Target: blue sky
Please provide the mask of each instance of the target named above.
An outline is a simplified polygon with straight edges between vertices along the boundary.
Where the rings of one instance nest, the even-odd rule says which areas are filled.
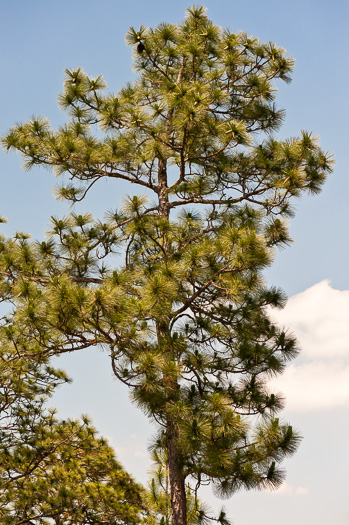
[[[247,32],[267,41],[274,41],[297,59],[291,85],[279,85],[278,105],[286,109],[286,118],[280,136],[295,136],[304,128],[321,137],[321,146],[335,155],[336,168],[319,196],[302,198],[297,205],[296,216],[290,223],[294,244],[276,255],[275,263],[267,273],[267,281],[283,288],[292,299],[278,320],[295,331],[303,347],[303,354],[276,385],[287,394],[286,417],[305,435],[298,454],[285,464],[288,472],[287,483],[279,493],[246,493],[235,496],[224,503],[235,525],[279,525],[281,519],[284,525],[312,523],[346,525],[349,517],[346,491],[349,462],[348,442],[349,374],[349,339],[346,327],[349,323],[348,244],[348,124],[349,110],[348,98],[349,5],[347,1],[309,0],[247,0],[243,2],[223,0],[207,0],[208,14],[218,25]],[[94,0],[0,0],[1,34],[0,132],[4,133],[14,122],[26,120],[36,113],[47,116],[55,128],[65,120],[56,103],[65,67],[83,67],[89,75],[103,74],[111,91],[116,91],[126,82],[135,78],[131,68],[131,50],[125,46],[124,36],[129,26],[154,26],[163,21],[177,22],[183,19],[188,2]],[[106,355],[92,349],[85,354],[61,358],[56,362],[67,369],[74,379],[73,385],[62,388],[54,400],[63,417],[89,413],[102,434],[107,434],[125,465],[140,481],[145,481],[147,468],[146,447],[152,429],[143,415],[129,403],[126,391],[113,381]],[[36,238],[42,237],[52,214],[62,215],[68,212],[67,204],[54,202],[51,190],[56,181],[50,172],[38,168],[28,173],[22,172],[19,157],[0,151],[1,180],[0,213],[10,221],[2,230],[10,236],[15,230],[28,231]],[[128,187],[103,182],[82,206],[100,217],[106,209],[116,206]]]

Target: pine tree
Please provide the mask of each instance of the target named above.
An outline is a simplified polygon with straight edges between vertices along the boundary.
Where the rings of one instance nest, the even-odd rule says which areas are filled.
[[[3,141],[6,148],[23,154],[26,169],[36,165],[47,166],[64,179],[56,195],[77,204],[103,177],[127,181],[141,193],[125,197],[120,210],[109,211],[104,220],[96,220],[89,214],[74,212],[63,218],[52,217],[48,240],[38,244],[20,235],[3,241],[1,263],[3,293],[9,295],[17,306],[8,325],[13,325],[38,346],[27,356],[44,358],[97,345],[107,349],[115,376],[130,389],[132,397],[158,428],[157,442],[162,444],[167,457],[171,497],[172,525],[187,524],[186,481],[196,486],[211,481],[217,494],[226,496],[241,488],[278,487],[283,478],[280,462],[295,451],[300,438],[290,425],[280,422],[276,415],[283,405],[282,396],[268,392],[267,379],[282,372],[287,362],[297,354],[296,340],[272,323],[267,314],[267,306],[282,307],[286,301],[281,291],[265,286],[262,272],[272,261],[274,249],[290,242],[286,221],[292,213],[292,201],[307,192],[318,193],[331,167],[330,156],[322,151],[310,133],[302,132],[301,137],[279,141],[275,136],[284,115],[275,105],[275,80],[290,81],[293,63],[282,48],[242,33],[224,31],[208,19],[202,6],[191,7],[181,25],[162,23],[154,29],[129,29],[125,42],[133,48],[137,79],[120,90],[117,95],[105,93],[106,84],[102,77],[90,78],[82,69],[68,70],[59,102],[71,119],[55,132],[44,117],[13,127]],[[115,269],[113,253],[124,252],[124,263]]]
[[[17,351],[21,346],[20,336],[10,329],[1,339],[0,359],[0,520],[3,525],[33,524],[38,525],[52,523],[59,525],[81,524],[108,525],[155,523],[146,503],[146,491],[136,484],[115,458],[114,452],[104,439],[98,436],[88,419],[59,421],[56,417],[54,410],[46,410],[44,402],[57,386],[68,379],[63,372],[49,367],[47,363],[18,357]]]

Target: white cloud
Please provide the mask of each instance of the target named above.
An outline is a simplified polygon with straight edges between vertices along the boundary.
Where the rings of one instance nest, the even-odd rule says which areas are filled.
[[[271,491],[273,495],[293,495],[295,494],[300,496],[304,496],[308,494],[309,494],[309,489],[305,487],[301,486],[295,487],[285,482],[275,491]]]
[[[271,317],[281,325],[294,333],[302,350],[300,359],[286,369],[285,373],[274,380],[270,383],[273,390],[279,390],[285,395],[288,409],[296,411],[305,411],[349,406],[349,291],[334,290],[326,279],[290,299],[283,311],[272,310]]]
[[[286,494],[291,494],[294,492],[293,487],[285,482],[277,489],[277,490],[272,492],[272,493],[277,495]]]
[[[273,390],[282,392],[286,399],[286,405],[288,409],[303,412],[321,409],[330,409],[336,407],[340,407],[349,406],[349,364],[343,365],[335,359],[332,364],[325,361],[315,361],[304,364],[289,365],[284,374],[271,382]]]
[[[148,453],[147,453],[146,449],[142,450],[141,449],[137,449],[133,451],[133,455],[136,457],[141,458],[146,458],[148,457]]]
[[[309,489],[306,487],[298,486],[300,487],[296,487],[295,492],[296,494],[301,495],[305,495],[309,494]]]
[[[272,317],[280,324],[291,329],[297,337],[304,355],[317,359],[321,358],[331,360],[335,357],[343,356],[348,358],[349,354],[349,290],[342,291],[333,289],[328,280],[324,280],[301,293],[291,297],[283,310],[273,310]]]

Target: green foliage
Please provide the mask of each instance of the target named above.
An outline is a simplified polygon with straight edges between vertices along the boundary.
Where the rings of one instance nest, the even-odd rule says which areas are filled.
[[[45,165],[64,178],[56,195],[73,203],[81,200],[96,182],[105,177],[124,180],[138,187],[142,194],[126,196],[120,210],[109,211],[102,222],[75,212],[61,219],[53,217],[47,241],[38,244],[23,236],[0,241],[1,294],[16,306],[6,322],[7,330],[19,330],[24,341],[36,341],[23,355],[35,359],[101,344],[108,352],[115,376],[130,387],[132,399],[150,416],[163,435],[163,453],[167,454],[172,503],[172,524],[185,524],[185,482],[212,482],[217,493],[226,496],[241,488],[278,488],[283,476],[278,463],[295,451],[300,437],[288,424],[279,424],[274,415],[284,406],[281,395],[268,393],[267,379],[282,372],[287,362],[297,354],[296,341],[268,319],[267,306],[282,307],[286,299],[278,289],[267,289],[261,272],[272,263],[274,249],[290,242],[287,224],[294,200],[306,192],[317,193],[332,167],[330,156],[321,150],[310,133],[286,140],[275,139],[284,114],[275,105],[275,80],[289,81],[293,63],[283,49],[250,36],[221,29],[207,18],[204,7],[191,7],[181,25],[161,24],[156,28],[129,29],[125,42],[133,48],[137,79],[114,94],[106,94],[103,78],[91,79],[82,69],[67,70],[60,105],[71,118],[66,125],[53,132],[45,118],[36,118],[12,128],[2,142],[7,149],[21,152],[26,166]],[[122,249],[125,262],[115,269],[112,254]]]
[[[43,403],[57,385],[68,380],[64,373],[38,361],[17,357],[21,342],[20,337],[12,332],[12,342],[8,343],[9,332],[2,338],[0,368],[0,518],[3,525],[16,525],[21,523],[42,524],[55,523],[60,525],[79,524],[137,524],[149,521],[150,515],[144,502],[146,493],[125,471],[117,461],[111,448],[103,438],[99,437],[86,416],[80,421],[75,420],[59,421],[54,412],[45,410]]]
[[[158,519],[159,525],[170,525],[171,521],[171,501],[169,471],[168,457],[163,445],[164,435],[160,435],[151,448],[153,463],[152,475],[148,490],[147,503]],[[186,487],[186,501],[187,521],[188,525],[204,525],[209,524],[213,520],[224,525],[231,525],[227,520],[222,521],[222,518],[225,514],[223,509],[219,516],[215,517],[207,506],[200,501],[197,496],[197,491],[188,484]]]

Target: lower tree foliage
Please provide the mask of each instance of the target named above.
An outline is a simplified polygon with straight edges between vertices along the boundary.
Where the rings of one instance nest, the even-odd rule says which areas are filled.
[[[130,389],[131,398],[149,417],[157,429],[156,446],[158,458],[165,458],[170,494],[157,499],[158,508],[165,508],[164,524],[169,520],[169,505],[172,525],[187,525],[197,489],[204,483],[211,483],[218,496],[229,496],[239,489],[277,488],[283,480],[282,460],[294,453],[299,442],[298,432],[275,416],[283,407],[282,395],[269,392],[267,379],[281,372],[298,351],[294,338],[272,323],[267,314],[268,307],[283,307],[286,299],[280,290],[265,285],[262,271],[272,263],[275,248],[289,244],[288,223],[294,200],[306,192],[318,193],[332,166],[329,154],[323,152],[310,132],[284,141],[274,137],[284,115],[275,105],[275,80],[289,82],[294,60],[281,48],[251,36],[222,29],[209,20],[203,7],[193,6],[182,23],[128,30],[125,42],[133,47],[137,79],[116,93],[106,94],[103,77],[91,78],[81,69],[67,70],[60,104],[71,120],[55,132],[44,117],[14,126],[2,140],[5,148],[22,153],[26,169],[38,164],[50,168],[59,176],[66,176],[56,195],[76,204],[104,177],[131,182],[143,195],[126,195],[120,209],[108,211],[103,220],[95,220],[90,213],[80,214],[76,209],[64,218],[53,217],[46,242],[33,242],[24,233],[0,242],[1,294],[13,303],[13,311],[4,322],[10,342],[13,329],[22,335],[20,355],[25,362],[101,345],[108,354],[114,375]],[[124,253],[124,262],[116,268],[113,253]],[[81,427],[83,441],[87,428]]]
[[[45,399],[59,383],[67,380],[63,373],[37,361],[17,358],[18,341],[14,340],[10,346],[3,339],[0,352],[0,522],[4,525],[41,525],[45,524],[66,525],[76,524],[111,525],[149,523],[154,522],[146,502],[146,491],[133,480],[116,459],[113,451],[104,438],[99,437],[88,419],[60,421],[55,416],[54,411],[45,409],[44,404]]]

